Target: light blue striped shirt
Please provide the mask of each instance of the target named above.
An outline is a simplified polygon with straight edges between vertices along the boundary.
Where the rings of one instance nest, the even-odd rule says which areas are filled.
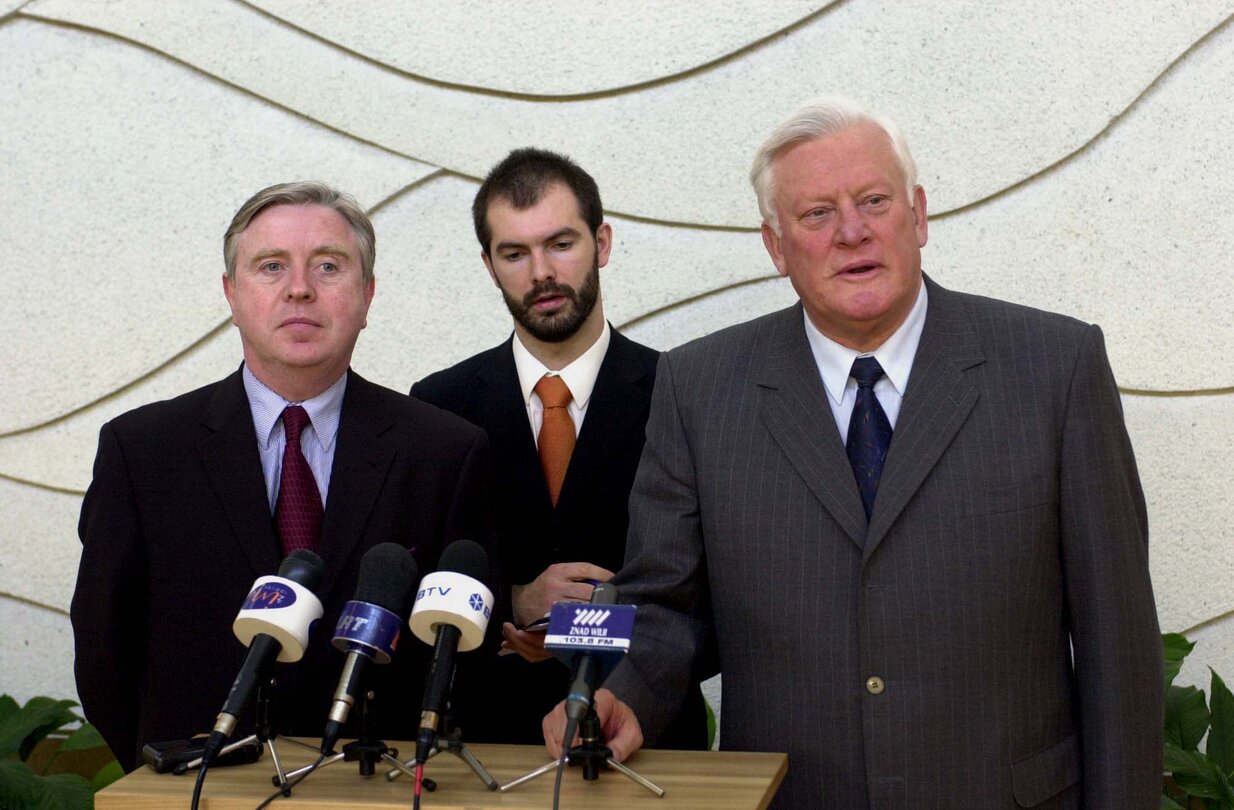
[[[319,395],[299,403],[291,403],[259,381],[245,364],[242,372],[243,382],[251,409],[271,513],[275,510],[281,476],[281,467],[286,440],[281,415],[287,405],[298,404],[305,409],[312,423],[301,432],[301,448],[315,479],[324,509],[326,503],[334,452],[347,378],[346,373],[336,382]]]

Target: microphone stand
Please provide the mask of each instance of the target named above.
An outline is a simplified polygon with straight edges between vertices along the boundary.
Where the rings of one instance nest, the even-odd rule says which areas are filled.
[[[290,774],[284,771],[276,744],[277,733],[274,729],[276,679],[272,675],[268,680],[258,686],[255,699],[256,707],[256,721],[254,733],[224,746],[219,753],[219,758],[233,750],[257,742],[268,748],[277,773],[271,778],[274,785],[286,791]],[[175,767],[174,773],[180,775],[201,766],[201,757]],[[311,749],[308,745],[292,738],[284,738],[287,742]]]
[[[427,760],[443,752],[453,754],[465,762],[490,792],[498,789],[499,783],[471,751],[462,739],[461,729],[454,724],[452,716],[447,709],[440,722],[441,732],[436,735],[434,745],[428,755]],[[414,770],[415,758],[403,762],[399,762],[394,770],[387,772],[385,779],[391,782],[398,778],[401,773],[406,773],[414,778]],[[436,787],[430,785],[431,780],[424,778],[425,788],[431,791]]]
[[[292,779],[307,774],[311,771],[323,768],[341,760],[347,762],[358,762],[359,773],[363,778],[375,775],[377,762],[383,762],[401,769],[404,764],[397,759],[398,750],[387,746],[385,742],[375,738],[369,734],[370,718],[370,702],[374,697],[374,692],[368,691],[361,696],[360,707],[359,738],[343,746],[342,750],[325,757],[320,763],[307,765],[286,774],[287,778]],[[280,786],[276,780],[275,786]]]
[[[593,701],[579,725],[580,744],[569,749],[567,760],[571,766],[582,765],[584,779],[589,781],[598,779],[601,765],[605,765],[616,770],[662,799],[666,791],[632,769],[614,759],[611,750],[603,742],[601,725]],[[560,762],[554,760],[502,786],[498,790],[505,792],[556,769]]]

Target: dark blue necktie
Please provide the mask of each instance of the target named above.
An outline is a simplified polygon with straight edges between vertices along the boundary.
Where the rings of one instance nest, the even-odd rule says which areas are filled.
[[[892,436],[892,429],[886,415],[873,390],[874,384],[885,374],[875,357],[857,357],[850,372],[859,385],[848,431],[846,449],[859,488],[867,518],[871,515],[885,460]]]

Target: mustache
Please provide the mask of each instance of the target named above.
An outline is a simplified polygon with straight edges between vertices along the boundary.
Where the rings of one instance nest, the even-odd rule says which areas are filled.
[[[529,308],[539,299],[548,295],[559,295],[569,298],[573,303],[578,304],[577,294],[573,288],[568,285],[552,281],[547,281],[533,287],[524,297],[522,301],[523,308]]]

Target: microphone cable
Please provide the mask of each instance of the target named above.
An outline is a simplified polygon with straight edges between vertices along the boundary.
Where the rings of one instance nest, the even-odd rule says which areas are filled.
[[[415,768],[415,781],[413,797],[413,810],[420,810],[420,804],[422,787],[424,772],[424,763],[417,762]]]
[[[206,773],[210,763],[203,758],[199,768],[193,791],[191,805],[191,810],[198,810]]]

